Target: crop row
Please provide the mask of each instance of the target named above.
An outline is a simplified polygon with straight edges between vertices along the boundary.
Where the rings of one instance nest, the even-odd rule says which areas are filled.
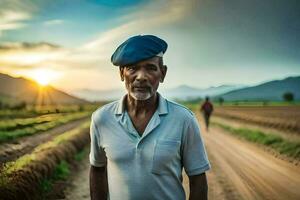
[[[41,185],[45,179],[49,178],[53,174],[56,167],[63,160],[70,161],[74,159],[74,155],[88,144],[89,140],[89,131],[88,133],[89,122],[86,122],[79,127],[56,137],[52,140],[46,143],[42,144],[35,148],[31,154],[24,155],[15,161],[7,163],[2,167],[0,177],[0,199],[40,199],[40,195]]]
[[[3,142],[17,138],[29,135],[32,135],[41,132],[46,131],[60,125],[65,124],[71,121],[75,120],[89,116],[92,112],[80,112],[78,113],[73,113],[71,114],[54,116],[53,118],[49,116],[50,117],[43,120],[44,119],[38,119],[37,121],[38,123],[33,124],[29,127],[27,126],[17,129],[12,130],[12,131],[8,130],[8,131],[4,130],[0,130],[0,143]],[[29,123],[31,122],[31,118],[28,122]],[[12,128],[13,126],[13,121],[11,126]]]
[[[11,131],[16,129],[20,129],[26,127],[44,123],[57,120],[57,119],[73,114],[46,114],[48,115],[43,115],[35,117],[27,118],[10,119],[2,120],[0,122],[0,131]]]
[[[91,111],[96,109],[100,105],[88,104],[86,105],[64,105],[58,106],[60,105],[52,106],[29,106],[25,109],[21,110],[16,110],[8,109],[0,110],[0,119],[6,119],[23,118],[34,117],[47,114],[64,113],[72,113],[84,111]]]
[[[273,115],[271,114],[267,111],[260,110],[256,110],[256,112],[251,111],[237,110],[216,109],[214,113],[214,115],[221,117],[235,120],[239,120],[259,125],[263,126],[268,127],[279,129],[286,131],[296,132],[300,133],[300,119],[294,116],[295,114],[296,113],[289,112],[279,111],[283,113],[275,112],[274,111]]]

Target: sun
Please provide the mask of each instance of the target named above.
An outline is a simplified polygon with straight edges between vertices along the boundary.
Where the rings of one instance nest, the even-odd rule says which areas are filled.
[[[48,78],[46,74],[42,72],[38,72],[36,77],[35,78],[35,79],[40,85],[45,86],[49,84],[50,83],[50,79],[49,76]]]
[[[30,77],[35,80],[38,84],[42,86],[46,86],[48,85],[54,80],[58,77],[57,73],[54,72],[54,71],[47,69],[37,69],[33,71],[30,73]]]

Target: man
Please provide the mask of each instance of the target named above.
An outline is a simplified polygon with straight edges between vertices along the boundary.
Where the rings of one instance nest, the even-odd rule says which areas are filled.
[[[114,65],[119,66],[121,80],[124,81],[128,93],[120,100],[104,106],[93,113],[91,125],[90,182],[91,199],[130,200],[185,200],[185,195],[182,183],[182,168],[184,167],[189,178],[190,188],[190,200],[207,199],[207,184],[205,171],[209,170],[210,166],[199,131],[198,123],[192,112],[186,108],[163,98],[157,91],[159,84],[163,82],[168,68],[163,63],[163,55],[167,49],[167,43],[158,37],[150,35],[138,35],[130,38],[120,45],[110,59]]]
[[[208,95],[205,99],[205,101],[202,105],[200,110],[202,111],[205,122],[207,132],[209,129],[209,120],[211,115],[213,111],[213,106],[211,102],[210,103],[209,98]]]

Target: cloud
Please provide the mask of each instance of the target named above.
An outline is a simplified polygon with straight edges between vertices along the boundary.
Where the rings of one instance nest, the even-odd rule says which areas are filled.
[[[119,26],[100,34],[96,39],[84,44],[80,48],[69,49],[63,48],[57,45],[44,42],[38,43],[4,43],[0,44],[0,67],[4,65],[9,65],[14,67],[47,65],[48,66],[65,69],[70,68],[84,69],[99,68],[104,69],[111,65],[110,62],[110,56],[116,46],[122,41],[130,35],[141,34],[148,31],[177,21],[183,18],[190,13],[191,5],[178,0],[174,0],[166,2],[159,2],[149,3],[145,5],[140,5],[137,9],[133,10],[127,15],[122,18],[125,22]],[[63,23],[63,20],[55,19],[54,20],[46,21],[45,24],[51,25]],[[25,19],[23,15],[11,15],[10,19],[15,20]]]
[[[53,20],[49,20],[44,22],[43,24],[46,26],[60,25],[64,23],[66,21],[59,19],[55,19]]]
[[[16,42],[12,43],[5,42],[0,44],[0,68],[6,67],[15,68],[24,68],[33,67],[42,63],[58,59],[68,52],[67,50],[55,44],[45,42],[33,43],[24,42],[20,43]]]
[[[76,49],[69,55],[67,59],[78,60],[79,62],[83,62],[91,64],[85,66],[94,66],[101,67],[102,69],[111,65],[110,61],[110,57],[112,53],[117,46],[119,44],[130,36],[140,34],[148,34],[149,32],[164,26],[172,24],[184,19],[186,17],[191,13],[191,9],[193,9],[193,4],[194,0],[190,0],[191,3],[183,2],[180,0],[171,0],[166,2],[159,2],[155,1],[151,3],[141,6],[134,10],[131,10],[130,14],[128,14],[120,18],[119,21],[123,21],[122,24],[105,32],[101,34],[95,39],[87,43]]]
[[[153,29],[161,27],[178,21],[185,18],[189,14],[192,7],[193,3],[183,2],[184,1],[178,0],[169,0],[165,4],[161,3],[159,5],[157,1],[152,1],[155,3],[148,4],[143,7],[139,7],[135,12],[122,17],[128,21],[121,25],[99,35],[97,39],[91,41],[83,46],[87,50],[100,50],[104,53],[107,49],[107,47],[111,50],[111,45],[114,45],[124,39],[131,35],[141,34]],[[190,0],[192,2],[195,0]]]
[[[70,70],[83,70],[99,68],[104,63],[98,55],[91,54],[73,49],[68,49],[63,47],[56,44],[49,43],[45,42],[33,43],[24,42],[20,43],[16,42],[12,43],[5,42],[7,43],[0,43],[0,70],[5,71],[9,71],[11,72],[15,70],[31,70],[35,68],[46,68],[65,71]]]
[[[1,33],[2,32],[8,30],[18,29],[23,27],[27,25],[22,21],[29,19],[30,19],[30,15],[27,13],[17,13],[14,11],[3,11],[1,12],[0,13],[0,35]]]
[[[32,14],[37,10],[37,5],[33,2],[35,1],[25,0],[3,0],[1,1],[0,14],[0,36],[4,31],[18,29],[25,27],[27,25],[26,21],[32,18]]]
[[[30,50],[52,50],[60,48],[60,46],[55,44],[44,42],[35,43],[23,42],[6,42],[4,43],[0,43],[0,51],[8,51],[25,50],[23,51]]]
[[[183,19],[190,14],[192,8],[191,4],[186,4],[179,0],[175,0],[157,4],[157,2],[144,5],[138,9],[132,10],[131,14],[124,16],[122,20],[127,21],[122,24],[99,35],[96,39],[84,44],[78,48],[66,49],[48,57],[46,56],[40,58],[46,58],[37,64],[39,65],[55,67],[56,69],[71,70],[77,69],[79,70],[96,69],[108,72],[111,68],[110,57],[115,47],[122,41],[132,35],[145,33],[156,28],[158,29],[163,26],[173,23]],[[150,15],[146,13],[151,13]]]

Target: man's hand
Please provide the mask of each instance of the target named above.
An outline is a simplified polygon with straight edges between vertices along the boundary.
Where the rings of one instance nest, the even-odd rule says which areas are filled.
[[[90,192],[91,200],[107,200],[108,188],[107,176],[106,167],[96,167],[91,165],[90,170]]]
[[[208,186],[206,176],[206,174],[204,173],[201,174],[192,176],[189,176],[190,193],[189,200],[207,200]]]

